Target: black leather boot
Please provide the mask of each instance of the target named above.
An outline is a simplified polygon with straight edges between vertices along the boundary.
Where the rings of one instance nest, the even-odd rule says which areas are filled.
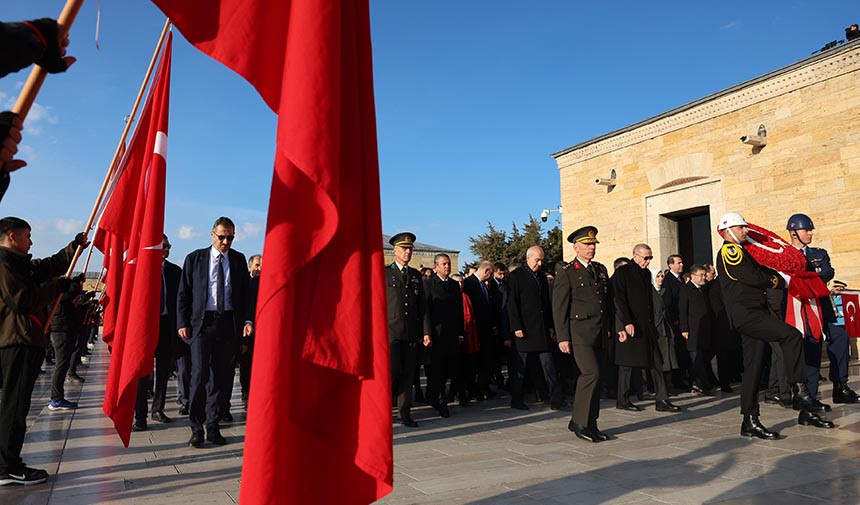
[[[798,382],[793,385],[792,390],[794,394],[793,403],[794,410],[798,410],[810,412],[823,412],[826,410],[826,406],[817,401],[810,393],[805,382]]]
[[[840,383],[834,383],[833,396],[833,402],[839,404],[851,404],[860,403],[860,397],[849,387],[847,383],[842,382]]]
[[[801,411],[798,418],[798,424],[806,426],[811,425],[818,428],[830,429],[835,427],[834,423],[825,419],[816,413],[812,412]]]
[[[777,432],[769,431],[760,421],[758,415],[744,415],[743,423],[742,424],[740,434],[747,437],[756,437],[765,440],[774,440],[779,438],[779,433]]]

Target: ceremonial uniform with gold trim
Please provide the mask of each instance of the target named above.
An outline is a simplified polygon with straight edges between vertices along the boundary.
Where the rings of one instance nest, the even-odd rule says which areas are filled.
[[[768,342],[778,342],[783,350],[785,368],[788,382],[792,384],[805,381],[802,347],[802,336],[798,330],[771,314],[767,308],[766,288],[785,288],[785,280],[774,271],[761,265],[740,246],[727,241],[723,244],[716,258],[716,267],[726,309],[730,324],[742,335],[744,370],[741,394],[741,412],[746,415],[759,415],[758,395],[763,357]]]

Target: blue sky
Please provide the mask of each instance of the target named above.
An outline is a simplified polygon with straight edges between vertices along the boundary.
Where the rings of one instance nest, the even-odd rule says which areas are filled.
[[[461,259],[471,259],[468,237],[484,233],[488,221],[505,230],[559,204],[559,177],[551,153],[646,118],[807,57],[829,41],[843,38],[845,27],[860,20],[856,1],[593,2],[545,1],[528,6],[514,1],[372,1],[371,9],[383,222],[384,233],[412,230],[422,242],[462,251]],[[148,1],[101,2],[100,51],[95,48],[96,2],[86,1],[72,30],[69,52],[79,60],[67,73],[49,77],[25,126],[22,156],[30,165],[14,175],[0,213],[28,218],[34,228],[34,256],[52,254],[82,228],[89,215],[165,17]],[[195,50],[177,33],[174,45],[165,230],[174,244],[171,259],[180,264],[186,253],[208,244],[208,231],[216,217],[226,214],[238,224],[236,248],[249,256],[262,250],[274,152],[276,118],[245,81]],[[59,15],[62,0],[32,0],[4,5],[4,22]],[[9,109],[30,70],[24,70],[0,80],[0,106]]]

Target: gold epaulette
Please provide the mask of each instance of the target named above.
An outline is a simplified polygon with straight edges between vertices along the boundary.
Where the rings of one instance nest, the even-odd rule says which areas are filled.
[[[727,243],[722,246],[720,253],[726,270],[726,274],[733,280],[737,281],[738,279],[734,277],[729,273],[728,266],[736,266],[741,263],[743,256],[743,248],[737,244]]]

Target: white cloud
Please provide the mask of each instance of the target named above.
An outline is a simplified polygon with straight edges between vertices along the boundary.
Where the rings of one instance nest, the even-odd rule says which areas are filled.
[[[17,154],[15,158],[31,162],[39,158],[34,148],[28,145],[19,145],[19,150]]]
[[[236,239],[239,240],[258,236],[264,231],[263,224],[255,222],[254,223],[246,222],[241,225],[241,229],[237,231],[236,235],[237,235]]]
[[[736,19],[729,22],[722,26],[721,27],[722,30],[728,30],[733,29],[739,27],[742,23],[740,19]]]
[[[194,235],[193,231],[193,227],[189,225],[183,225],[178,228],[177,234],[180,239],[185,240],[192,238]]]
[[[83,221],[70,219],[57,219],[54,223],[54,228],[58,231],[65,235],[72,235],[82,231],[85,223]]]

